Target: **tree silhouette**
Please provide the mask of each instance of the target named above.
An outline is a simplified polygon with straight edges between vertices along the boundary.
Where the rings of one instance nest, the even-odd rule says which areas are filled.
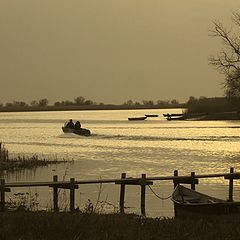
[[[44,107],[48,105],[49,102],[47,98],[43,98],[45,99],[40,99],[38,104],[40,107]]]
[[[217,21],[213,21],[214,27],[210,34],[214,37],[221,38],[224,48],[219,52],[218,56],[214,57],[210,57],[210,63],[216,67],[219,71],[225,75],[225,83],[224,81],[225,95],[232,99],[240,97],[240,11],[232,12],[232,21],[236,29],[232,30],[225,27],[221,22]]]
[[[77,106],[78,105],[84,105],[85,101],[85,98],[81,96],[77,97],[74,99],[74,100]]]

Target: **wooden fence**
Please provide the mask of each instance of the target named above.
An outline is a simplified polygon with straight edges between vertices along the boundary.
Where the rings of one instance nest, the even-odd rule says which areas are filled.
[[[49,182],[28,182],[6,183],[4,179],[0,179],[0,192],[1,196],[0,207],[0,211],[5,211],[5,193],[11,191],[11,188],[20,187],[48,187],[53,188],[53,211],[59,211],[58,202],[58,189],[61,188],[70,190],[70,211],[75,211],[75,189],[78,189],[79,185],[88,184],[101,184],[112,183],[120,185],[119,210],[122,213],[124,213],[125,191],[125,185],[136,185],[140,186],[141,192],[141,197],[140,201],[141,207],[141,213],[144,217],[146,213],[145,211],[146,189],[146,185],[152,185],[154,181],[173,181],[173,185],[175,189],[177,184],[191,184],[191,189],[195,189],[195,185],[199,183],[199,179],[208,178],[214,178],[221,177],[229,180],[229,193],[228,200],[233,202],[233,197],[234,179],[240,179],[240,173],[234,172],[234,168],[230,168],[230,173],[207,174],[197,175],[193,172],[189,175],[179,176],[177,170],[175,170],[173,176],[147,177],[146,174],[142,174],[141,178],[127,178],[126,173],[122,173],[121,178],[119,179],[111,179],[89,180],[76,180],[75,178],[71,178],[70,181],[59,181],[57,175],[53,176],[53,181]]]

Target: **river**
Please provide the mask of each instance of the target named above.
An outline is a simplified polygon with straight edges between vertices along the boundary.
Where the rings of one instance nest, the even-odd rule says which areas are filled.
[[[41,158],[75,160],[70,163],[49,166],[13,174],[6,174],[6,182],[37,181],[51,181],[54,174],[60,179],[67,179],[73,177],[78,180],[112,178],[119,178],[123,172],[129,177],[140,177],[143,172],[149,177],[173,175],[173,170],[178,170],[180,175],[190,174],[194,170],[196,174],[219,173],[228,172],[230,167],[234,167],[237,172],[240,168],[240,121],[167,121],[161,114],[166,113],[182,113],[182,109],[146,109],[142,110],[129,110],[65,111],[0,113],[0,141],[2,141],[12,157],[20,155],[29,156],[36,154]],[[147,187],[146,211],[148,216],[158,217],[162,216],[173,217],[173,209],[171,201],[159,199],[169,196],[174,188],[172,182],[159,182],[155,182],[151,189]],[[101,186],[97,185],[91,186],[81,186],[77,193],[78,199],[76,203],[81,209],[89,200],[94,203],[100,194],[101,203],[109,207],[118,206],[119,196],[119,185],[105,184]],[[196,189],[217,197],[227,199],[228,181],[219,178],[201,180]],[[127,186],[126,193],[126,201],[127,211],[140,213],[140,186]],[[93,134],[89,137],[80,136],[70,133],[64,134],[61,129],[62,125],[70,118],[74,120],[80,120],[83,128],[90,129]],[[51,190],[40,189],[30,189],[39,193],[39,197],[47,207],[51,206]],[[158,114],[159,117],[148,118],[143,121],[128,121],[128,117],[140,117],[146,114]],[[236,180],[236,186],[234,190],[234,199],[240,199],[239,184]]]

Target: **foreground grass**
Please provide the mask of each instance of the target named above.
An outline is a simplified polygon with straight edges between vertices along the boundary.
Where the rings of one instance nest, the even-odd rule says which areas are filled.
[[[30,169],[38,167],[61,163],[66,162],[66,160],[57,160],[59,159],[49,160],[44,158],[42,159],[39,158],[38,155],[34,155],[29,157],[22,156],[18,156],[15,158],[11,158],[9,157],[9,153],[8,151],[0,141],[0,171],[12,171],[24,169]]]
[[[33,212],[7,212],[0,215],[0,240],[25,239],[23,240],[34,239],[73,239],[78,240],[82,239],[87,240],[115,240],[119,239],[130,240],[143,240],[147,239],[156,240],[154,239],[198,240],[202,239],[206,240],[210,239],[212,240],[216,239],[220,240],[225,239],[231,240],[240,238],[240,218],[228,219],[221,218],[221,219],[198,220],[158,219],[142,218],[135,215],[114,214],[110,215],[87,214],[79,213],[69,213],[65,212],[61,213]]]

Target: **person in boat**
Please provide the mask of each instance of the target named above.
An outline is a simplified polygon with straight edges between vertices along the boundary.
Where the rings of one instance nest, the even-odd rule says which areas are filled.
[[[74,123],[73,122],[71,118],[67,124],[66,123],[66,128],[69,128],[74,129],[75,127]]]
[[[74,128],[76,130],[80,130],[81,129],[81,125],[80,121],[76,121]]]

